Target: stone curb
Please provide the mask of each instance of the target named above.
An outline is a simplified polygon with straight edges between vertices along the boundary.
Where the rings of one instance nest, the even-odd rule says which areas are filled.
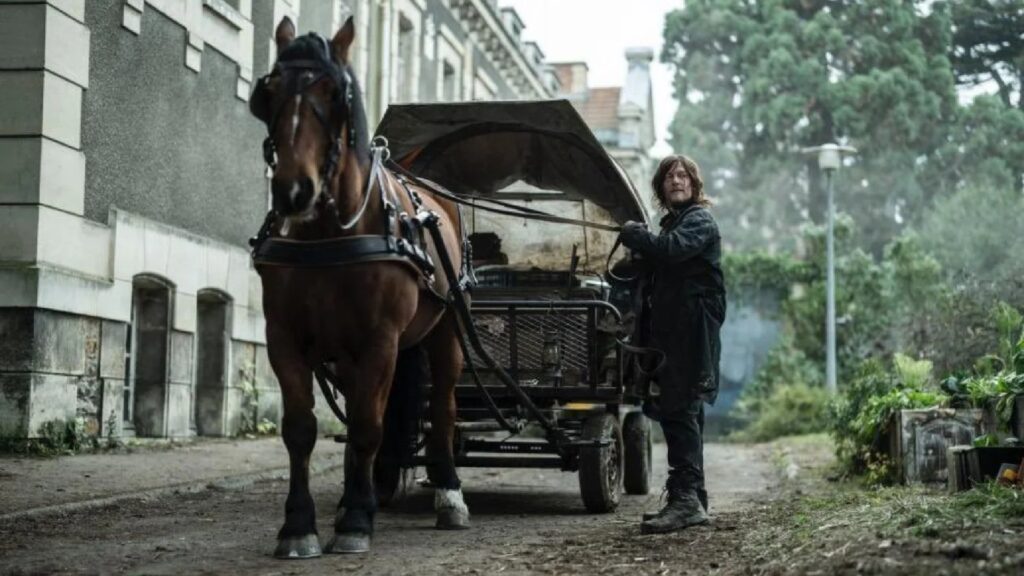
[[[289,468],[284,467],[244,474],[223,476],[192,482],[187,482],[156,488],[147,489],[80,501],[39,507],[2,514],[0,514],[0,522],[52,515],[64,515],[85,510],[101,508],[131,500],[150,500],[178,494],[193,494],[211,490],[220,490],[224,491],[243,490],[258,482],[287,479],[289,474]],[[343,457],[338,457],[311,464],[309,474],[314,475],[329,472],[343,467]]]

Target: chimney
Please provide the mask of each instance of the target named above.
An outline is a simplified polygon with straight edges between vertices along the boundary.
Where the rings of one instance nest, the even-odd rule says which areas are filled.
[[[652,49],[648,47],[635,47],[631,48],[627,48],[625,53],[630,72],[635,68],[639,68],[646,71],[650,69],[650,65],[653,60],[654,54]]]

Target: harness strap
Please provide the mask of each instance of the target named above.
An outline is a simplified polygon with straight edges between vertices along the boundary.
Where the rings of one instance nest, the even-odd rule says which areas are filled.
[[[337,267],[375,261],[393,261],[408,264],[428,278],[434,273],[435,267],[427,253],[404,238],[393,238],[389,239],[376,235],[361,235],[314,241],[297,241],[274,237],[266,238],[255,246],[253,253],[254,264],[258,266],[265,265],[304,268]]]
[[[392,160],[388,163],[391,169],[405,176],[415,183],[450,201],[494,213],[499,214],[555,223],[566,224],[614,232],[620,232],[622,227],[618,226],[559,216],[538,210],[516,205],[493,198],[474,194],[456,194],[437,183],[418,176],[408,170],[400,164]],[[478,202],[484,202],[500,206],[500,208],[492,207],[478,204]]]

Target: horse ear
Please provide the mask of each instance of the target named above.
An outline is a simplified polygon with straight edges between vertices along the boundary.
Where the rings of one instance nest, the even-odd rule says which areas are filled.
[[[334,58],[340,64],[348,64],[349,49],[355,37],[355,31],[353,18],[351,15],[346,21],[344,25],[340,28],[331,41],[331,44]]]
[[[295,25],[289,17],[285,16],[276,28],[275,35],[275,42],[277,47],[278,55],[282,51],[295,39],[296,33]]]

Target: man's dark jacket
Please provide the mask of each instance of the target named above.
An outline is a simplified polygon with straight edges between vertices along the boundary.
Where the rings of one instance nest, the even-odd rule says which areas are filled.
[[[667,215],[661,221],[662,230],[657,236],[638,226],[624,229],[621,236],[622,243],[642,256],[652,271],[650,293],[650,323],[651,345],[666,353],[666,362],[656,376],[661,393],[659,410],[664,416],[676,411],[698,398],[709,403],[714,403],[719,389],[720,331],[726,312],[725,290],[721,262],[721,240],[716,222],[706,208],[689,202]]]

